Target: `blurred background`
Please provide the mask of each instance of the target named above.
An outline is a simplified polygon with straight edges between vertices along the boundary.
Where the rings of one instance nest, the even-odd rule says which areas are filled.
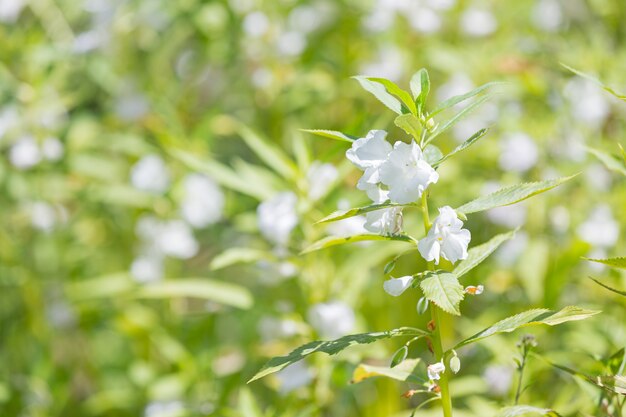
[[[301,128],[332,129],[362,137],[371,129],[387,129],[392,140],[407,138],[393,123],[392,114],[348,77],[358,74],[386,77],[406,88],[413,72],[427,67],[432,84],[429,106],[490,81],[507,81],[505,90],[439,140],[438,146],[447,152],[481,128],[491,127],[486,138],[441,168],[433,205],[458,205],[507,184],[582,173],[567,184],[527,202],[469,217],[473,246],[519,225],[518,234],[464,280],[466,285],[484,284],[486,294],[466,300],[449,343],[530,306],[554,308],[575,304],[605,311],[593,319],[535,331],[538,352],[566,365],[597,371],[598,361],[626,344],[625,302],[587,279],[590,274],[625,289],[625,274],[588,264],[580,258],[625,255],[626,245],[619,235],[626,223],[625,168],[607,162],[626,135],[626,106],[592,83],[562,68],[561,62],[590,73],[621,92],[626,90],[626,3],[621,0],[520,0],[513,2],[470,0],[178,0],[0,0],[0,416],[406,416],[423,398],[400,398],[411,385],[376,379],[350,385],[353,370],[360,361],[385,365],[403,340],[352,349],[335,357],[316,355],[269,378],[245,385],[269,357],[283,354],[309,340],[405,326],[425,326],[426,318],[417,314],[415,296],[391,297],[382,291],[383,265],[405,247],[389,242],[347,245],[301,257],[299,251],[322,236],[360,234],[364,219],[356,217],[326,226],[313,223],[336,209],[367,205],[367,196],[353,187],[360,174],[345,161],[345,144],[308,135]],[[459,416],[492,415],[499,407],[513,403],[517,335],[504,335],[459,352],[463,367],[451,386]],[[592,415],[599,392],[537,360],[531,361],[523,403],[556,408],[564,415]],[[395,277],[425,269],[415,252],[399,259]],[[405,230],[421,233],[419,212],[405,210]],[[430,359],[425,344],[415,343],[410,355]],[[439,415],[436,407],[416,415]]]

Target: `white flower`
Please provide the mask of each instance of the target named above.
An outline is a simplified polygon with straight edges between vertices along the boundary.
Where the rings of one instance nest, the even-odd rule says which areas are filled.
[[[409,19],[409,23],[412,28],[419,32],[426,33],[434,33],[440,30],[442,24],[442,20],[438,13],[430,8],[426,7],[418,6],[408,15]]]
[[[535,26],[547,32],[555,32],[559,30],[563,23],[563,12],[559,3],[557,0],[540,0],[534,4],[532,12],[532,20]]]
[[[159,194],[165,192],[169,186],[170,182],[170,177],[169,172],[162,158],[157,155],[148,155],[139,160],[133,167],[131,171],[131,182],[134,187],[140,190]]]
[[[580,238],[594,246],[604,248],[613,246],[617,242],[619,235],[619,224],[614,218],[610,207],[604,204],[595,207],[588,219],[578,227],[577,232]]]
[[[422,152],[418,145],[413,141],[409,144],[397,141],[394,145],[393,150],[389,153],[388,158],[380,167],[380,181],[389,187],[389,197],[391,201],[401,204],[406,204],[417,201],[421,196],[424,190],[432,183],[436,183],[439,177],[438,173],[424,160]]]
[[[440,378],[440,374],[444,372],[445,372],[446,368],[442,361],[438,362],[430,365],[428,365],[427,370],[428,376],[431,381],[439,380]]]
[[[45,159],[52,161],[57,161],[62,157],[64,152],[64,148],[62,142],[57,138],[53,137],[49,137],[43,140],[41,147],[41,151]]]
[[[243,21],[243,30],[249,37],[256,38],[263,36],[267,32],[270,27],[270,22],[267,16],[263,12],[259,11],[255,11],[250,13],[246,15]]]
[[[29,136],[27,136],[20,139],[11,146],[9,153],[9,158],[12,165],[19,169],[23,170],[28,169],[38,164],[41,159],[41,152],[34,138]]]
[[[296,213],[297,198],[295,194],[291,192],[284,192],[278,194],[269,200],[263,202],[257,207],[257,212],[259,228],[264,237],[270,241],[280,246],[285,246],[289,239],[291,232],[298,222],[297,211]]]
[[[392,278],[384,282],[383,285],[384,289],[388,294],[396,297],[400,295],[407,289],[410,287],[413,281],[413,276],[404,276],[399,278]]]
[[[0,3],[0,22],[7,23],[14,23],[18,18],[25,4],[25,0],[2,0]]]
[[[134,259],[131,265],[130,271],[132,276],[140,283],[147,283],[161,280],[163,276],[163,258],[158,255],[149,255],[145,256],[141,256]]]
[[[331,339],[335,339],[344,336],[352,331],[355,325],[355,316],[351,307],[340,301],[331,301],[326,303],[319,303],[312,306],[308,311],[307,318],[311,325],[322,338]]]
[[[372,130],[367,134],[365,138],[361,138],[353,142],[351,148],[346,151],[346,157],[356,166],[365,172],[357,184],[358,189],[366,191],[379,188],[376,186],[380,181],[380,167],[386,160],[389,154],[392,150],[391,144],[385,140],[387,132],[383,130]]]
[[[439,209],[439,215],[435,220],[426,237],[420,240],[418,244],[418,248],[421,255],[428,261],[434,261],[438,265],[441,255],[452,263],[467,258],[467,248],[471,238],[470,232],[466,229],[462,229],[463,221],[459,220],[455,211],[450,206],[445,206]]]
[[[573,119],[593,128],[598,128],[605,122],[609,115],[611,110],[608,99],[603,91],[590,81],[579,77],[575,77],[567,83],[564,93],[570,104]]]
[[[309,367],[303,361],[299,361],[283,369],[275,375],[279,382],[279,392],[283,395],[309,384],[313,378],[313,373]]]
[[[159,247],[165,255],[171,256],[176,258],[187,259],[192,257],[198,252],[199,246],[189,226],[181,220],[170,220],[163,224],[159,233],[158,240],[157,240]]]
[[[366,213],[366,221],[363,227],[368,231],[374,233],[388,236],[391,235],[396,235],[402,232],[402,207],[392,207],[390,208],[378,210]]]
[[[529,242],[529,238],[526,232],[521,231],[516,233],[512,239],[503,243],[496,253],[495,256],[497,260],[501,265],[510,266],[516,262],[527,248]]]
[[[479,37],[483,37],[492,34],[497,28],[498,22],[490,11],[476,8],[469,8],[462,14],[460,23],[462,31],[470,36]]]
[[[361,73],[384,78],[396,81],[401,78],[404,71],[404,59],[402,53],[397,47],[392,44],[385,44],[377,55],[376,59],[365,63],[361,67]],[[375,20],[381,26],[391,24],[394,18],[388,11],[381,11],[378,15],[383,17]]]
[[[539,154],[537,146],[533,139],[524,133],[518,132],[507,136],[500,141],[501,153],[499,159],[499,164],[502,169],[506,171],[519,172],[525,172],[537,164]]]
[[[308,195],[310,199],[317,200],[325,195],[328,191],[333,182],[338,178],[338,171],[332,164],[328,163],[323,164],[318,161],[314,161],[311,165],[307,173],[307,177],[309,184],[309,188]]]
[[[181,204],[180,211],[182,218],[195,228],[202,228],[217,222],[221,218],[224,205],[224,196],[218,185],[212,179],[200,174],[190,174],[185,177],[183,184],[185,193],[184,198]]]
[[[179,416],[184,412],[185,408],[182,402],[177,400],[173,400],[171,401],[155,401],[148,403],[144,410],[144,417],[168,417]]]
[[[54,227],[57,222],[57,212],[53,206],[45,202],[40,201],[38,202],[34,202],[30,208],[30,212],[31,222],[32,226],[37,229],[46,232],[50,232]]]
[[[307,41],[306,36],[302,33],[298,31],[286,31],[288,32],[281,33],[278,38],[276,47],[279,53],[284,56],[297,56],[301,54],[305,49],[307,45]]]

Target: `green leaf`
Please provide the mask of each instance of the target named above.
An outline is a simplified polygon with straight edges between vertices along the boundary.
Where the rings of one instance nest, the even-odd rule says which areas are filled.
[[[615,288],[609,286],[592,277],[589,277],[590,279],[606,289],[620,295],[625,296],[626,296],[626,291],[622,291]]]
[[[366,364],[360,364],[354,369],[352,377],[351,383],[359,383],[369,378],[382,376],[390,378],[398,381],[419,383],[426,382],[414,374],[416,371],[421,361],[418,357],[414,359],[408,359],[401,362],[394,367],[375,366]]]
[[[417,240],[406,234],[386,236],[374,234],[360,234],[362,235],[357,235],[345,237],[340,237],[330,236],[317,241],[312,244],[301,252],[301,254],[305,254],[334,246],[350,243],[364,241],[381,241],[385,240],[390,241],[400,241],[417,244]]]
[[[407,204],[407,205],[392,203],[390,201],[386,201],[386,202],[378,204],[373,204],[368,206],[357,208],[353,208],[346,210],[339,210],[334,212],[320,220],[316,222],[316,224],[332,222],[359,215],[369,212],[392,207],[398,207],[410,205],[415,205],[413,204]]]
[[[438,161],[441,161],[443,157],[443,154],[439,148],[431,144],[429,144],[424,148],[423,152],[423,156],[424,158],[431,166]]]
[[[410,86],[412,94],[414,99],[417,104],[420,113],[424,107],[427,98],[429,94],[430,88],[430,82],[428,73],[426,69],[422,68],[413,75],[410,81]]]
[[[467,258],[459,263],[452,272],[459,278],[474,268],[482,262],[498,248],[504,242],[514,237],[515,234],[518,229],[516,230],[497,235],[485,243],[469,249]]]
[[[497,417],[513,417],[531,415],[537,415],[551,417],[560,417],[560,414],[550,409],[541,408],[525,405],[517,405],[515,406],[505,407],[499,411]]]
[[[348,135],[338,131],[329,130],[313,129],[300,129],[301,131],[313,134],[319,136],[336,140],[347,142],[353,142],[359,138],[357,137]]]
[[[377,82],[371,81],[368,77],[362,76],[355,76],[351,77],[357,80],[364,89],[372,94],[382,103],[387,107],[393,111],[398,114],[403,114],[401,102],[393,96],[387,92],[385,86]]]
[[[406,113],[395,118],[394,123],[400,128],[404,130],[407,134],[411,136],[417,140],[420,136],[422,129],[421,123],[416,116],[410,113]]]
[[[98,298],[110,298],[131,292],[135,288],[136,283],[132,278],[129,273],[124,271],[81,281],[66,284],[65,289],[68,298],[76,301],[97,299]]]
[[[591,376],[570,368],[548,361],[552,366],[590,383],[608,392],[616,394],[626,395],[626,376],[619,375]]]
[[[436,107],[430,114],[430,117],[432,117],[439,113],[460,103],[475,96],[492,88],[496,86],[506,84],[501,82],[490,82],[478,87],[470,92],[452,97],[444,101],[438,105]]]
[[[264,260],[270,260],[275,258],[273,254],[270,252],[258,249],[234,247],[225,250],[225,251],[217,255],[211,262],[209,266],[211,270],[216,270],[242,263],[249,263]]]
[[[562,66],[567,69],[573,73],[582,77],[598,85],[606,91],[622,101],[626,101],[626,95],[617,92],[600,81],[596,78],[588,74],[573,68],[565,64],[561,63]]]
[[[388,92],[394,95],[401,100],[405,107],[413,114],[417,114],[417,109],[414,101],[409,93],[405,91],[400,88],[393,82],[389,80],[383,78],[371,77],[367,77],[370,81],[377,82],[381,84],[385,87]]]
[[[249,383],[273,373],[277,372],[294,363],[299,361],[316,352],[321,352],[330,355],[334,355],[351,346],[365,344],[369,344],[381,340],[398,337],[428,335],[428,332],[415,328],[404,327],[384,332],[366,333],[345,336],[332,341],[317,341],[311,342],[299,347],[287,355],[270,359],[259,372],[252,377],[248,382]]]
[[[464,297],[464,290],[462,285],[458,282],[458,278],[453,273],[442,271],[428,271],[424,276],[423,280],[420,282],[420,286],[426,298],[437,305],[444,311],[450,314],[456,315],[460,315],[459,305]]]
[[[398,350],[397,350],[392,359],[390,365],[391,369],[395,367],[406,359],[408,354],[408,348],[405,344],[405,346],[403,346]]]
[[[488,95],[485,95],[461,110],[448,120],[438,126],[435,130],[427,139],[425,143],[429,143],[441,134],[445,132],[452,127],[457,123],[472,113],[476,109],[486,101],[492,97]]]
[[[488,129],[485,128],[480,130],[477,132],[464,142],[458,146],[451,152],[446,155],[431,165],[435,168],[440,165],[444,161],[467,148],[483,137],[487,133]]]
[[[626,176],[626,165],[622,161],[615,158],[613,156],[606,152],[587,147],[586,146],[586,150],[592,154],[604,164],[608,169]]]
[[[141,298],[147,298],[164,299],[181,297],[198,298],[209,300],[222,304],[247,309],[253,305],[253,300],[252,295],[248,289],[236,284],[204,278],[184,278],[159,282],[141,287],[137,292],[137,296]]]
[[[578,174],[570,176],[554,179],[508,186],[488,195],[480,197],[455,209],[458,212],[468,214],[482,211],[501,206],[510,205],[524,200],[538,194],[548,191],[573,178]]]
[[[246,144],[254,151],[256,155],[270,167],[286,179],[293,179],[297,172],[297,168],[293,161],[279,148],[270,143],[269,141],[263,138],[255,131],[242,124],[238,124],[237,131]]]
[[[582,258],[589,261],[590,261],[607,265],[611,267],[617,268],[626,269],[626,257],[615,257],[617,258],[600,259],[586,258]]]
[[[534,325],[543,324],[552,326],[570,321],[583,320],[599,313],[601,311],[587,310],[574,306],[567,306],[559,311],[555,311],[547,309],[532,309],[507,318],[502,320],[474,335],[464,340],[455,346],[454,349],[473,343],[498,333],[511,332],[519,328]]]

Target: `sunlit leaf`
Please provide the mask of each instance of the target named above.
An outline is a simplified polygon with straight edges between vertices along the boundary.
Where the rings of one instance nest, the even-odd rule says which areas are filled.
[[[223,252],[217,255],[210,263],[210,269],[215,270],[225,268],[236,264],[245,263],[250,263],[262,260],[272,260],[276,257],[270,252],[263,250],[248,248],[233,247],[227,249]]]
[[[611,267],[616,268],[626,269],[626,257],[618,257],[614,258],[600,259],[587,258],[583,258],[586,260],[607,265]]]
[[[456,345],[455,349],[478,341],[498,333],[512,332],[519,328],[534,325],[543,324],[553,326],[570,321],[583,320],[599,313],[601,311],[588,310],[573,306],[568,306],[558,311],[546,309],[532,309],[504,319],[474,335],[464,340]]]
[[[300,253],[303,254],[312,252],[334,246],[350,243],[364,241],[401,241],[414,244],[417,244],[417,240],[410,236],[405,234],[399,235],[392,235],[388,236],[373,234],[360,234],[362,235],[357,235],[345,237],[340,237],[330,236],[322,239],[312,244]]]
[[[516,230],[513,231],[497,235],[487,242],[472,248],[468,250],[468,257],[457,265],[452,272],[458,277],[460,277],[474,268],[482,262],[500,246],[504,242],[514,237]]]
[[[313,134],[319,136],[336,140],[347,142],[352,142],[359,138],[357,137],[348,135],[338,131],[329,130],[315,129],[300,129],[301,131]]]
[[[277,372],[294,363],[299,361],[312,354],[318,352],[334,355],[351,346],[365,344],[369,344],[381,340],[397,337],[426,335],[429,334],[421,329],[405,327],[383,332],[365,333],[345,336],[332,341],[314,341],[301,346],[285,356],[277,357],[270,359],[261,370],[248,381],[249,383],[273,373]]]
[[[393,82],[384,78],[368,77],[369,81],[377,82],[381,84],[385,87],[388,92],[394,95],[401,100],[404,106],[413,114],[417,114],[417,109],[414,101],[409,93],[405,91],[400,88]]]
[[[592,277],[589,277],[590,279],[606,289],[620,295],[625,296],[626,296],[626,291],[619,290],[610,286],[607,285],[596,279]]]
[[[357,80],[364,89],[372,94],[382,103],[387,107],[393,111],[398,114],[403,114],[402,105],[400,101],[388,92],[384,85],[377,82],[371,81],[368,77],[362,76],[355,76],[351,77]]]
[[[575,177],[576,175],[554,179],[508,186],[488,195],[480,197],[455,209],[458,212],[468,214],[482,211],[501,206],[510,205],[524,200],[533,196],[550,190]]]
[[[417,104],[420,113],[424,107],[425,103],[430,91],[430,81],[429,77],[428,72],[425,68],[422,68],[413,75],[410,81],[410,88],[414,99]]]
[[[406,359],[394,367],[377,366],[365,364],[359,364],[353,372],[351,383],[359,383],[369,378],[382,376],[385,377],[400,381],[405,381],[417,383],[426,382],[421,378],[417,377],[415,373],[420,363],[419,357],[414,359]]]
[[[280,174],[286,179],[292,179],[297,173],[297,168],[293,161],[278,147],[274,145],[269,141],[253,130],[242,124],[238,124],[237,131],[246,144],[254,151],[256,155],[270,167]]]
[[[481,138],[487,133],[488,129],[481,129],[464,142],[458,146],[451,152],[447,154],[437,161],[430,165],[434,166],[432,167],[436,167],[449,158],[469,147]]]
[[[458,282],[458,278],[453,273],[442,271],[428,271],[420,282],[420,286],[425,296],[429,301],[434,303],[444,311],[450,314],[456,315],[460,315],[459,305],[464,297],[464,290],[462,285]]]
[[[520,416],[535,415],[551,417],[558,417],[561,415],[553,410],[544,408],[540,408],[526,405],[518,405],[514,406],[506,407],[500,410],[496,417],[515,417]]]
[[[395,125],[404,130],[407,134],[411,136],[417,140],[419,140],[422,129],[421,124],[415,115],[410,113],[407,113],[396,117],[394,120]]]
[[[429,144],[424,148],[423,152],[423,156],[426,161],[427,162],[431,165],[435,164],[437,161],[441,161],[443,157],[443,154],[439,148],[431,144]]]
[[[433,111],[429,113],[431,117],[466,100],[471,98],[496,86],[506,84],[501,82],[490,82],[478,87],[471,91],[460,95],[454,96],[442,102],[433,109]]]
[[[406,205],[398,204],[387,201],[379,204],[373,204],[368,206],[356,208],[352,208],[347,210],[339,210],[334,212],[320,220],[315,223],[326,223],[340,220],[351,217],[386,208],[408,206]],[[407,204],[410,205],[415,205],[413,204]]]
[[[608,153],[603,151],[587,147],[586,146],[586,150],[592,154],[602,162],[608,169],[626,176],[626,164],[620,160],[617,159]]]

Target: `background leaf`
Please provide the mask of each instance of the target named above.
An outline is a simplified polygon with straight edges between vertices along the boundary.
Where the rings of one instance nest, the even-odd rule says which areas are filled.
[[[623,269],[626,269],[626,257],[614,257],[616,258],[599,259],[587,258],[583,258],[586,260],[607,265],[611,267]]]
[[[371,81],[368,77],[362,76],[355,76],[351,77],[357,80],[364,89],[372,94],[382,103],[387,107],[393,111],[398,114],[403,114],[402,109],[402,105],[400,101],[393,96],[387,92],[386,88],[381,84],[377,82]]]
[[[378,210],[387,208],[396,207],[410,206],[415,204],[406,204],[408,205],[394,203],[388,201],[378,204],[373,204],[368,206],[356,208],[352,208],[347,210],[339,210],[334,212],[320,220],[315,223],[325,223],[332,222],[355,216]]]
[[[406,359],[394,367],[377,366],[365,364],[359,364],[353,372],[351,383],[358,383],[370,378],[382,376],[390,378],[399,381],[405,381],[417,383],[421,383],[426,382],[422,379],[415,375],[415,373],[421,361],[418,357],[414,359]]]
[[[413,238],[407,235],[394,235],[388,236],[372,234],[362,234],[360,235],[356,235],[345,237],[336,237],[332,236],[324,238],[312,244],[300,253],[303,254],[312,252],[334,246],[349,243],[364,241],[399,241],[417,244],[417,241]]]
[[[348,135],[338,131],[318,129],[300,129],[301,131],[313,134],[319,136],[346,142],[354,142],[359,137]]]
[[[452,272],[458,277],[460,277],[468,272],[477,266],[482,262],[500,246],[504,242],[514,237],[517,230],[497,235],[487,242],[469,249],[467,258],[456,265],[456,266]]]

